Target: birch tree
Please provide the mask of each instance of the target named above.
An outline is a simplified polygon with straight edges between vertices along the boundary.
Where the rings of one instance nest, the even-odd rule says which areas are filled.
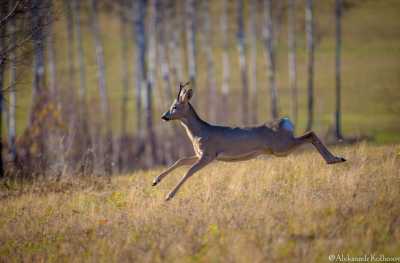
[[[335,13],[336,35],[336,42],[335,65],[335,74],[336,94],[335,117],[335,137],[339,140],[343,139],[341,128],[341,28],[342,6],[342,0],[335,0]]]
[[[247,73],[246,50],[245,36],[244,27],[244,7],[243,0],[237,0],[237,24],[238,28],[237,35],[237,44],[239,55],[239,62],[241,78],[242,90],[241,104],[242,106],[241,112],[242,122],[245,125],[247,125],[249,121],[249,107],[248,102],[249,98],[248,93],[248,78]]]
[[[3,116],[3,112],[4,90],[4,76],[6,57],[4,54],[4,51],[6,48],[5,38],[6,39],[7,28],[4,24],[0,28],[0,84],[0,178],[4,177],[3,154]],[[2,21],[6,16],[8,12],[8,3],[2,3],[4,4],[0,4],[0,17]]]
[[[208,107],[208,116],[211,121],[216,121],[216,113],[217,115],[216,105],[218,101],[217,96],[216,84],[214,70],[214,58],[212,50],[212,35],[210,26],[209,5],[209,0],[204,0],[202,8],[203,18],[203,25],[202,46],[204,50],[206,56],[207,66],[207,78],[208,97],[207,101]]]
[[[170,4],[169,12],[170,12],[169,16],[169,20],[172,25],[169,31],[171,35],[168,46],[170,55],[170,62],[172,74],[174,77],[176,83],[183,81],[183,74],[182,51],[183,47],[181,38],[183,19],[184,16],[180,15],[180,14],[177,10],[179,7],[178,2],[172,0],[168,3]]]
[[[42,92],[44,88],[45,81],[44,72],[45,74],[44,51],[44,40],[43,27],[44,11],[43,2],[39,0],[32,0],[31,5],[32,32],[33,50],[33,81],[32,104],[32,108],[30,116],[30,124],[33,124],[34,114],[35,114],[34,110],[38,103],[41,96],[43,95]]]
[[[48,74],[50,91],[54,100],[58,101],[57,78],[56,57],[56,53],[54,43],[54,34],[53,30],[54,24],[54,18],[55,20],[54,11],[53,0],[48,0],[48,13],[50,22],[47,29],[47,48],[46,46],[47,56]]]
[[[102,124],[106,126],[106,137],[104,142],[101,142],[99,146],[104,150],[100,154],[104,156],[104,167],[107,174],[111,174],[111,166],[112,146],[112,133],[111,124],[109,120],[111,120],[111,115],[109,107],[107,91],[106,84],[106,77],[104,57],[103,45],[101,41],[101,33],[98,21],[97,12],[98,14],[97,0],[91,0],[90,13],[90,19],[91,29],[93,36],[95,47],[97,70],[98,86],[99,90],[100,100],[100,108],[102,117]]]
[[[158,39],[157,44],[158,48],[157,49],[159,60],[160,69],[162,80],[163,78],[162,86],[164,101],[169,102],[173,99],[173,93],[171,85],[170,72],[170,68],[167,57],[168,46],[167,43],[169,43],[168,39],[173,39],[167,36],[168,31],[172,33],[173,29],[174,30],[170,23],[168,14],[172,8],[167,6],[163,1],[158,1],[157,12],[158,16],[157,21],[157,33]]]
[[[252,124],[256,124],[258,120],[258,93],[257,70],[257,16],[258,12],[257,5],[257,0],[252,0],[249,4],[249,25],[250,47],[250,76],[251,82],[250,80],[251,86],[250,98],[251,104],[251,120]]]
[[[110,114],[109,108],[107,91],[106,84],[106,77],[104,56],[103,45],[101,41],[101,33],[98,21],[97,12],[98,14],[97,0],[91,0],[91,28],[93,36],[95,47],[95,51],[97,67],[98,88],[99,88],[101,112],[104,120],[109,120]],[[110,130],[110,125],[107,125],[107,129]]]
[[[81,30],[81,23],[82,23],[80,14],[81,10],[81,2],[77,0],[72,0],[71,6],[72,4],[73,20],[73,27],[75,30],[75,34],[76,38],[79,70],[79,90],[78,95],[81,107],[83,108],[81,114],[81,115],[85,122],[87,111],[86,105],[87,101],[86,79],[85,58],[85,54],[83,46],[83,42]]]
[[[144,24],[146,17],[146,0],[139,0],[135,2],[136,18],[136,31],[137,63],[137,75],[140,76],[140,88],[145,90],[145,105],[146,137],[146,145],[150,146],[145,148],[149,150],[151,161],[150,159],[150,163],[156,161],[156,153],[155,136],[153,127],[152,112],[152,97],[153,79],[153,75],[148,76],[148,73],[146,65],[146,60],[147,48],[146,37],[145,24]],[[154,54],[149,53],[149,60],[151,72],[150,74],[153,74],[153,70],[154,62],[152,61]],[[151,5],[155,4],[152,1]]]
[[[297,78],[296,54],[296,30],[295,21],[296,23],[295,14],[295,6],[296,0],[288,0],[288,44],[289,52],[288,57],[289,79],[289,85],[291,92],[291,113],[294,123],[297,124],[298,120],[298,101]]]
[[[147,77],[146,98],[146,102],[145,106],[146,114],[147,142],[149,146],[151,160],[153,164],[157,162],[157,156],[156,139],[153,124],[153,90],[155,85],[156,65],[156,45],[157,47],[156,30],[157,4],[157,0],[150,0],[150,14],[148,34],[149,34],[148,39],[149,39],[147,56],[148,54],[147,62],[148,68]],[[145,5],[142,7],[145,8]],[[144,50],[146,51],[146,47]]]
[[[305,12],[306,24],[307,46],[307,55],[308,59],[307,66],[307,101],[308,99],[307,108],[307,121],[306,130],[311,130],[313,125],[314,105],[314,17],[313,4],[313,0],[306,0],[306,8]]]
[[[124,12],[120,11],[119,14],[120,32],[121,66],[122,93],[121,106],[121,136],[125,136],[127,132],[127,110],[128,98],[130,83],[128,62],[129,54],[129,49],[128,42],[129,44],[128,33],[128,22],[125,16]],[[125,0],[121,0],[121,4],[123,8],[127,5]]]
[[[142,91],[145,87],[145,59],[144,55],[145,50],[144,27],[145,11],[142,0],[138,1],[134,0],[132,3],[132,16],[134,17],[132,35],[134,41],[136,45],[135,60],[136,69],[135,74],[135,98],[136,114],[135,119],[137,136],[140,140],[144,137],[143,124],[143,119]]]
[[[72,7],[72,2],[69,0],[64,0],[64,6],[66,19],[67,43],[67,59],[69,79],[69,83],[73,83],[74,85],[75,77],[75,67],[74,36],[74,13]]]
[[[230,64],[228,50],[229,50],[228,31],[228,22],[227,24],[228,16],[228,0],[222,0],[222,14],[220,20],[220,25],[222,36],[222,68],[223,66],[222,73],[222,106],[220,119],[223,119],[224,113],[231,111],[229,105],[230,81]]]
[[[188,65],[189,77],[192,88],[196,91],[196,71],[197,73],[196,64],[196,21],[195,4],[195,0],[185,0],[186,6],[186,17],[185,21],[186,31],[186,41],[187,51]]]
[[[168,43],[167,38],[167,32],[172,32],[171,21],[168,21],[169,18],[174,19],[170,15],[172,7],[170,7],[162,1],[157,1],[157,20],[156,24],[158,40],[157,43],[157,50],[159,59],[159,63],[162,81],[160,84],[162,90],[161,95],[162,104],[164,108],[168,108],[168,104],[173,100],[173,96],[170,77],[170,68],[167,59],[167,55],[166,53],[168,46],[165,44]],[[163,132],[167,138],[167,140],[164,140],[164,156],[165,162],[169,163],[173,161],[173,147],[171,138],[175,137],[173,132],[172,127],[168,126],[163,127]]]
[[[8,126],[8,142],[10,150],[11,161],[15,166],[17,160],[16,137],[16,83],[17,79],[16,56],[16,49],[10,51],[10,76],[9,103]],[[17,42],[16,37],[17,39],[16,30],[16,23],[17,23],[16,19],[11,19],[9,24],[10,40],[10,45],[15,46]],[[2,82],[0,79],[0,86]],[[4,69],[0,69],[1,72]],[[0,174],[2,169],[0,168]],[[3,88],[0,89],[3,90]]]
[[[268,76],[270,92],[271,102],[271,115],[272,119],[278,119],[278,97],[276,83],[276,69],[275,52],[274,33],[273,28],[272,5],[272,0],[265,0],[264,3],[264,10],[266,22],[265,23],[264,30],[265,46],[267,54]]]

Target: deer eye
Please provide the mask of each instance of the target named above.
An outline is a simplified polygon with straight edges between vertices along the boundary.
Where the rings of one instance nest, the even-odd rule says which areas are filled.
[[[172,110],[176,110],[178,108],[175,106],[173,106]]]

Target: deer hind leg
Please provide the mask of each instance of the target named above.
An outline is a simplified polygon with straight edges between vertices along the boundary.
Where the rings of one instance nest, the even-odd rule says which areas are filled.
[[[346,161],[343,157],[337,157],[332,154],[317,136],[314,132],[311,131],[302,136],[295,138],[297,143],[300,145],[306,143],[311,143],[318,151],[327,163],[327,164],[331,164],[338,163]]]
[[[198,159],[198,157],[196,156],[190,156],[192,157],[188,157],[182,158],[178,160],[172,165],[164,171],[158,176],[154,179],[152,185],[154,186],[158,184],[164,177],[177,168],[181,166],[187,165],[191,165],[195,163]]]

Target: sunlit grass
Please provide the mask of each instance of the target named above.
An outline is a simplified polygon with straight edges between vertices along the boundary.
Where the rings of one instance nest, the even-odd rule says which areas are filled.
[[[151,187],[151,181],[162,168],[114,177],[63,178],[59,181],[48,179],[22,185],[8,182],[8,190],[2,186],[0,205],[0,261],[13,262],[27,261],[70,262],[122,262],[126,261],[153,262],[328,262],[328,255],[342,253],[357,256],[370,253],[398,256],[400,232],[399,224],[400,204],[399,188],[400,146],[373,146],[363,143],[359,145],[334,148],[334,152],[348,158],[346,163],[328,166],[315,151],[306,151],[284,158],[259,159],[238,163],[214,163],[191,178],[172,201],[166,203],[163,198],[183,174],[185,169],[180,169],[170,175],[155,188]]]

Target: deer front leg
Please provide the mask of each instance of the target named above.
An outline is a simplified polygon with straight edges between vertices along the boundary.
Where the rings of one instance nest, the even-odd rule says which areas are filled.
[[[193,156],[189,157],[185,157],[178,160],[154,179],[152,185],[154,186],[158,184],[163,178],[175,169],[181,166],[187,165],[191,165],[195,163],[198,159],[198,157],[196,156]]]
[[[173,198],[176,193],[186,180],[190,177],[195,173],[201,169],[214,160],[215,159],[208,156],[205,156],[203,155],[188,171],[182,178],[179,182],[169,194],[167,195],[165,200],[168,201],[172,198]]]

